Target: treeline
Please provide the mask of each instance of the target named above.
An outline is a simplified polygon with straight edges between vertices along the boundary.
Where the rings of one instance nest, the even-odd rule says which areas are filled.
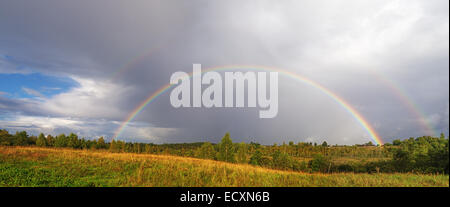
[[[268,168],[307,172],[321,172],[325,173],[342,172],[368,173],[391,172],[449,173],[449,150],[448,139],[442,133],[439,138],[427,136],[403,140],[395,140],[382,146],[375,146],[370,142],[362,145],[346,146],[329,146],[325,141],[321,144],[300,142],[296,144],[292,142],[267,146],[256,143],[233,143],[228,132],[222,139],[220,143],[216,144],[207,142],[203,143],[158,144],[146,143],[136,143],[113,140],[107,143],[103,137],[95,140],[81,139],[75,134],[53,136],[41,134],[37,136],[30,136],[24,131],[11,135],[7,130],[0,130],[0,145],[13,146],[21,146],[34,145],[42,147],[62,147],[78,149],[91,149],[115,152],[162,154],[201,158],[236,163],[245,163]]]
[[[51,135],[46,136],[42,133],[37,136],[29,136],[26,131],[16,132],[15,135],[11,135],[7,130],[0,130],[0,145],[7,146],[25,146],[34,145],[42,147],[58,147],[65,148],[65,147],[77,149],[108,149],[110,144],[105,142],[104,138],[102,137],[97,140],[87,140],[83,138],[80,140],[76,134],[72,133],[67,136],[64,134],[59,135],[55,137]]]

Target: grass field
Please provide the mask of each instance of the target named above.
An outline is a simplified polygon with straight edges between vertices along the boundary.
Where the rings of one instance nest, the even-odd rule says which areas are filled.
[[[94,151],[29,147],[0,147],[0,186],[344,186],[384,186],[388,187],[415,186],[449,186],[449,175],[402,174],[398,173],[392,174],[361,174],[345,173],[333,174],[303,173],[273,170],[249,165],[235,164],[191,158],[161,155],[122,153],[112,153],[104,151]]]

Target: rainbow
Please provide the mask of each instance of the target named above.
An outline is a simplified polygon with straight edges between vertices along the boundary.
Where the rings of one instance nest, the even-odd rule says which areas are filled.
[[[436,130],[435,130],[424,114],[417,105],[401,87],[396,84],[386,76],[380,73],[378,73],[374,70],[368,70],[376,79],[381,82],[390,89],[390,90],[402,103],[408,110],[412,114],[416,117],[419,123],[428,134],[432,136],[436,136],[440,133]],[[110,79],[113,81],[120,77],[127,72],[133,69],[136,65],[155,53],[156,52],[163,48],[166,42],[163,41],[158,44],[152,47],[144,53],[138,56],[137,56],[114,72],[112,74]]]
[[[415,103],[401,87],[396,84],[391,80],[385,76],[382,76],[378,73],[372,70],[368,71],[373,74],[372,75],[386,86],[389,87],[390,91],[399,99],[408,110],[409,111],[416,117],[419,122],[423,127],[428,135],[433,136],[438,136],[439,132],[434,129],[432,125],[428,122],[425,115]]]
[[[148,50],[144,53],[135,57],[130,61],[126,62],[123,66],[119,68],[110,75],[109,79],[113,81],[114,81],[130,70],[131,70],[138,64],[142,62],[150,56],[162,49],[163,47],[167,42],[168,41],[161,41],[161,42],[155,45]]]
[[[240,70],[252,70],[273,72],[277,72],[288,77],[314,87],[318,89],[325,94],[331,98],[346,110],[363,128],[369,134],[371,138],[376,144],[383,145],[383,141],[373,128],[363,116],[349,104],[343,99],[336,94],[331,91],[318,83],[304,77],[295,73],[285,70],[271,67],[261,66],[252,66],[232,65],[224,66],[214,67],[202,70],[202,73],[213,71]],[[127,117],[124,121],[115,132],[113,138],[115,139],[119,138],[121,134],[124,130],[130,121],[132,121],[146,106],[154,101],[158,97],[162,94],[167,91],[175,85],[168,84],[163,86],[153,93],[146,99],[139,104]],[[192,77],[193,73],[189,73],[189,77]]]

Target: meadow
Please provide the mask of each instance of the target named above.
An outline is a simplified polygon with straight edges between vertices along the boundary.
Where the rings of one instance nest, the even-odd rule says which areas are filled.
[[[104,150],[91,150],[60,148],[46,148],[31,146],[0,146],[0,186],[6,187],[25,186],[130,186],[235,186],[261,186],[314,187],[331,187],[335,186],[344,187],[423,187],[436,186],[449,187],[449,176],[440,174],[392,173],[316,173],[297,172],[286,170],[269,169],[247,164],[237,164],[219,161],[168,155],[125,153],[115,153]]]

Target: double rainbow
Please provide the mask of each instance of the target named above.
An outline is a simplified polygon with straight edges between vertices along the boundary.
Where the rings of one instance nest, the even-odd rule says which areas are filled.
[[[209,68],[201,71],[203,73],[213,71],[243,70],[251,70],[273,72],[277,72],[281,74],[294,80],[299,81],[306,84],[318,89],[336,102],[348,112],[363,128],[374,142],[381,145],[383,144],[383,140],[379,136],[373,128],[363,116],[342,98],[320,84],[314,81],[302,76],[292,72],[282,69],[270,67],[263,66],[239,65],[231,65],[227,66],[222,66]],[[155,100],[159,96],[167,91],[175,85],[168,84],[163,86],[153,93],[147,98],[143,101],[129,114],[125,120],[115,132],[113,138],[118,139],[126,127],[144,108]],[[192,77],[193,73],[189,73],[189,77]]]

